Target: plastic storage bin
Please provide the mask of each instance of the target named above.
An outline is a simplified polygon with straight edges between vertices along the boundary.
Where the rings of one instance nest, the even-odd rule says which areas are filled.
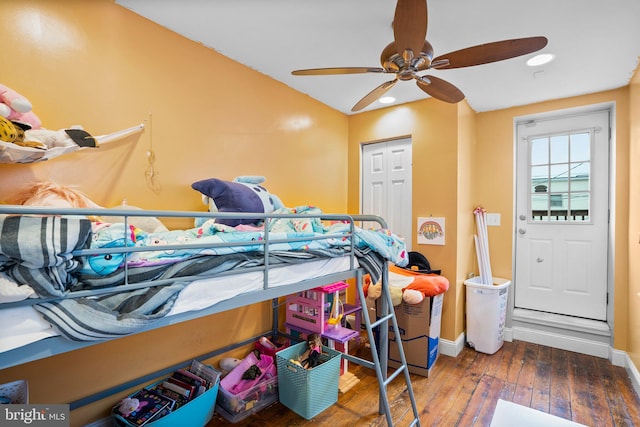
[[[276,374],[276,366],[272,357],[263,353],[259,361],[253,353],[251,353],[221,381],[217,399],[216,409],[219,414],[232,423],[237,422],[255,413],[278,400],[278,378]],[[258,366],[262,374],[254,380],[242,380],[243,373],[253,365]]]
[[[310,419],[334,404],[338,400],[341,353],[325,346],[322,347],[321,364],[311,369],[305,369],[289,360],[296,358],[306,351],[308,343],[300,342],[276,353],[276,357],[279,388],[279,400],[284,405],[306,419]]]
[[[235,395],[220,387],[219,389],[216,407],[216,412],[230,422],[235,423],[240,421],[274,403],[278,400],[278,376],[274,376],[263,380],[244,392]]]
[[[493,277],[493,285],[488,285],[481,283],[481,278],[478,276],[464,281],[466,288],[466,309],[467,341],[469,345],[479,352],[490,354],[497,352],[502,346],[504,341],[504,329],[506,317],[506,309],[508,298],[508,289],[511,284],[511,280]]]
[[[217,399],[220,375],[218,374],[215,385],[204,393],[172,412],[154,421],[144,424],[145,427],[171,427],[180,426],[203,427],[210,421],[214,414],[216,399]],[[117,426],[135,427],[136,425],[130,422],[115,412],[113,418]],[[151,388],[157,384],[155,383],[146,388]]]

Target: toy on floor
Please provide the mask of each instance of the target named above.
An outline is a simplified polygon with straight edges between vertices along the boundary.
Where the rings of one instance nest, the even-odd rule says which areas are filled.
[[[306,369],[310,369],[316,367],[321,363],[320,358],[322,351],[322,345],[321,336],[318,334],[309,334],[307,341],[308,345],[308,349],[303,354],[300,358],[302,366]]]
[[[219,365],[221,371],[224,376],[230,372],[242,362],[242,359],[239,359],[230,357],[228,358],[224,358],[220,360]]]
[[[134,412],[140,408],[141,404],[139,400],[135,398],[127,397],[122,400],[117,410],[124,416],[129,416],[133,412]]]

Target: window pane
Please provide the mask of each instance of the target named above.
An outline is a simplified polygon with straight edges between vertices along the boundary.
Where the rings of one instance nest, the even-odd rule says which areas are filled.
[[[572,193],[570,201],[571,205],[572,219],[574,221],[589,221],[589,199],[590,195],[586,192],[582,192],[578,193]]]
[[[585,132],[585,133],[572,134],[570,138],[571,162],[585,161],[590,161],[590,133]]]
[[[550,165],[550,191],[555,192],[563,192],[568,190],[568,164],[561,164],[557,165]]]
[[[559,135],[551,137],[550,144],[550,163],[568,162],[569,143],[569,139],[568,135]]]
[[[549,169],[547,165],[543,166],[533,166],[531,169],[531,192],[543,193],[547,191],[549,186],[548,177],[548,171]]]
[[[531,195],[531,216],[534,221],[548,220],[548,216],[549,202],[547,194],[535,194],[535,193]]]
[[[570,184],[570,191],[586,191],[590,190],[590,162],[581,162],[579,163],[572,163],[570,166],[571,179]]]
[[[532,221],[541,222],[589,222],[591,167],[590,159],[591,151],[591,132],[577,132],[570,135],[569,134],[539,137],[530,140],[531,159],[530,170],[530,191],[531,215]]]
[[[564,194],[551,194],[550,197],[550,204],[551,210],[553,210],[562,209],[565,205],[562,200],[567,198],[567,194],[566,193]]]
[[[545,164],[549,163],[548,148],[548,138],[536,138],[531,141],[531,165],[538,165]]]

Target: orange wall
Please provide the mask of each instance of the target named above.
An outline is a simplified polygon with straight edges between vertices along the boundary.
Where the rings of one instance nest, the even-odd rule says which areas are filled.
[[[108,0],[86,2],[76,0],[56,1],[4,1],[0,6],[0,26],[5,51],[12,63],[2,72],[2,83],[18,90],[30,99],[45,128],[57,129],[79,124],[95,135],[108,134],[146,121],[147,127],[142,135],[131,143],[117,143],[33,166],[0,165],[0,178],[4,184],[0,190],[0,200],[12,193],[15,187],[36,178],[51,178],[66,184],[77,184],[99,203],[112,206],[127,198],[130,203],[152,208],[203,209],[199,194],[189,187],[194,180],[210,177],[232,179],[239,175],[263,175],[267,177],[266,186],[289,206],[312,203],[328,211],[343,211],[346,206],[346,153],[347,117],[277,82],[134,14]],[[148,149],[154,149],[160,190],[154,193],[145,177]]]
[[[627,351],[635,366],[640,369],[640,263],[636,260],[640,259],[640,171],[638,167],[640,160],[640,68],[637,68],[630,86],[630,142],[629,165],[629,260],[634,260],[629,262],[629,289],[621,303],[627,302],[628,306]]]
[[[362,113],[349,117],[349,172],[348,181],[349,191],[348,208],[351,213],[360,210],[360,180],[361,144],[410,136],[412,140],[413,176],[412,220],[413,224],[412,249],[422,253],[429,259],[432,268],[441,270],[450,283],[450,288],[444,298],[441,336],[452,341],[462,330],[462,317],[460,294],[460,283],[456,280],[458,226],[457,222],[458,206],[459,131],[457,126],[459,110],[470,111],[466,105],[451,105],[432,99]],[[442,246],[418,245],[415,229],[417,217],[444,217],[446,221],[446,244]],[[466,207],[470,215],[473,207]]]
[[[146,208],[204,210],[198,194],[189,187],[194,180],[214,176],[228,179],[246,174],[267,176],[266,186],[288,205],[314,204],[329,212],[360,212],[360,143],[410,136],[413,142],[413,218],[430,215],[446,217],[447,246],[414,245],[452,282],[445,299],[441,336],[454,341],[464,330],[464,276],[475,269],[472,210],[477,204],[502,214],[502,227],[490,227],[491,255],[495,276],[511,277],[513,186],[513,118],[521,115],[610,101],[617,102],[616,239],[615,349],[629,349],[636,366],[640,366],[640,284],[640,271],[627,267],[627,252],[635,255],[640,224],[638,219],[636,172],[631,176],[635,182],[629,187],[630,129],[633,161],[639,156],[640,130],[638,74],[629,92],[628,88],[476,115],[467,104],[451,105],[431,99],[347,117],[287,87],[150,22],[106,0],[60,2],[25,0],[18,2],[0,2],[0,33],[6,58],[12,58],[11,66],[4,67],[1,81],[29,97],[46,128],[57,129],[80,123],[96,136],[146,122],[143,135],[35,165],[0,165],[0,200],[6,199],[19,187],[35,179],[49,178],[77,186],[99,203],[110,207],[123,201]],[[27,377],[33,403],[68,402],[145,373],[165,367],[262,331],[269,322],[269,304],[259,304],[0,371],[0,383]],[[81,425],[105,416],[115,397],[73,412],[72,425]],[[144,176],[148,165],[145,153],[152,148],[156,155],[157,189]]]
[[[615,259],[614,264],[615,284],[614,307],[614,348],[623,350],[627,348],[628,246],[629,205],[628,201],[629,187],[629,164],[627,160],[629,155],[629,104],[628,87],[605,92],[478,114],[476,124],[477,153],[475,158],[477,174],[474,190],[474,195],[489,211],[501,213],[502,226],[489,228],[490,254],[494,276],[512,278],[513,247],[514,141],[514,121],[516,117],[551,111],[615,101],[616,115],[616,149],[613,155],[615,159],[615,177],[614,190],[616,195],[615,212]]]
[[[75,185],[100,204],[113,207],[126,198],[129,204],[148,208],[204,211],[199,194],[189,187],[194,180],[211,177],[231,179],[239,175],[265,175],[267,187],[289,206],[313,204],[328,212],[344,212],[347,207],[347,117],[271,79],[138,16],[108,0],[27,1],[0,1],[0,32],[5,58],[1,82],[27,95],[46,128],[57,129],[79,124],[96,136],[109,133],[147,121],[143,135],[34,165],[0,165],[0,201],[9,198],[17,189],[34,180],[50,178],[63,184]],[[29,380],[31,403],[65,403],[139,376],[213,350],[263,331],[270,323],[269,302],[208,317],[0,371],[0,384],[24,377]],[[117,396],[73,412],[72,425],[81,425],[107,415]],[[147,161],[146,152],[152,148],[155,153],[158,190],[154,192],[145,176]]]

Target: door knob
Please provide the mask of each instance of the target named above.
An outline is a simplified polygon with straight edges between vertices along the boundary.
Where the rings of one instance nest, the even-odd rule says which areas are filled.
[[[522,228],[521,228],[518,230],[519,234],[523,235],[526,234],[526,230]]]

